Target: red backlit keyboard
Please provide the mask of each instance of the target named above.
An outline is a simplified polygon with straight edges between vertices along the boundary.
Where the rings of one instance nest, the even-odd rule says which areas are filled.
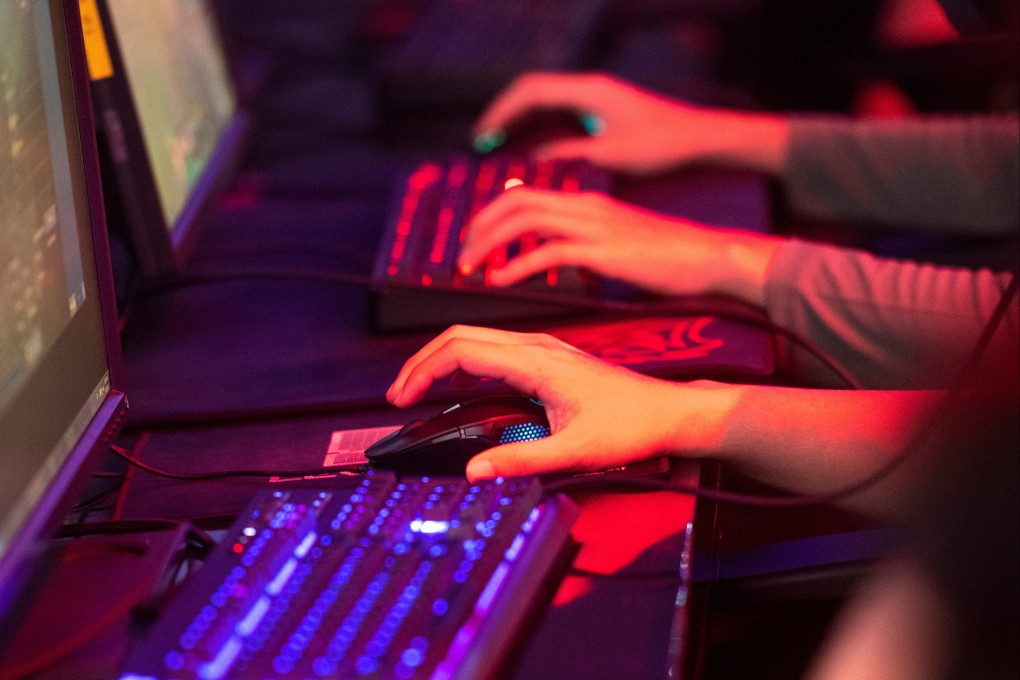
[[[539,238],[531,234],[490,255],[484,265],[465,276],[455,266],[470,220],[502,192],[521,184],[564,192],[609,192],[612,175],[582,160],[534,162],[521,157],[489,157],[479,160],[464,156],[442,163],[434,162],[421,165],[410,173],[387,221],[387,227],[378,252],[373,278],[377,292],[376,323],[382,329],[421,327],[527,317],[537,313],[563,311],[563,300],[573,296],[591,297],[595,291],[582,272],[572,268],[553,269],[509,288],[490,288],[490,271],[503,266],[507,261],[540,245]],[[487,300],[479,305],[479,296]]]

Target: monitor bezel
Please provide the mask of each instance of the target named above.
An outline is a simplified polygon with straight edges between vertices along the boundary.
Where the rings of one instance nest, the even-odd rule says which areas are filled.
[[[11,613],[43,575],[40,569],[47,544],[81,494],[123,421],[127,406],[126,397],[121,389],[123,376],[110,255],[107,239],[104,207],[88,86],[88,79],[77,0],[48,0],[54,27],[62,26],[64,41],[55,40],[58,67],[69,67],[69,85],[63,93],[74,98],[76,128],[69,136],[74,147],[69,149],[72,166],[79,164],[89,218],[101,319],[104,333],[110,388],[86,428],[24,523],[17,529],[5,553],[0,556],[0,632],[13,624]]]

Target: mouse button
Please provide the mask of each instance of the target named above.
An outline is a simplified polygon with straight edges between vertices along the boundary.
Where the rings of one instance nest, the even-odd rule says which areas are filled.
[[[453,440],[462,439],[462,433],[459,429],[455,429],[448,432],[432,437],[429,441],[430,444],[437,444]]]
[[[494,423],[490,422],[482,422],[461,427],[459,433],[462,438],[487,438],[492,435],[494,428]]]
[[[404,434],[404,427],[386,435],[370,445],[365,449],[364,454],[370,458],[374,456],[385,455],[391,451]]]

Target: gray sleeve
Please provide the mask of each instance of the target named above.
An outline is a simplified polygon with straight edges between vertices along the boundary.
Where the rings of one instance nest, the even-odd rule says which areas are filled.
[[[933,231],[994,234],[1015,233],[1020,223],[1020,123],[1015,116],[960,118],[934,118],[897,121],[864,121],[822,116],[792,119],[783,179],[791,209],[810,218],[922,228]]]
[[[774,322],[804,337],[834,359],[868,388],[928,389],[948,387],[965,363],[1012,276],[985,270],[973,271],[879,258],[864,252],[793,240],[780,247],[770,266],[765,288],[765,310]],[[779,361],[797,377],[821,384],[838,385],[832,374],[802,352],[784,344]],[[1020,307],[1014,299],[994,341],[1009,343],[1013,352],[1020,351]]]

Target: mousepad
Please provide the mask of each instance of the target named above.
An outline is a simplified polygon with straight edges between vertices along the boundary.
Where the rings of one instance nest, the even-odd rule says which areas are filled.
[[[658,316],[610,321],[585,322],[549,328],[547,332],[565,342],[595,356],[645,374],[666,378],[687,378],[697,374],[708,374],[714,377],[724,377],[737,374],[767,376],[774,371],[774,356],[770,335],[762,329],[708,315],[676,317]]]

